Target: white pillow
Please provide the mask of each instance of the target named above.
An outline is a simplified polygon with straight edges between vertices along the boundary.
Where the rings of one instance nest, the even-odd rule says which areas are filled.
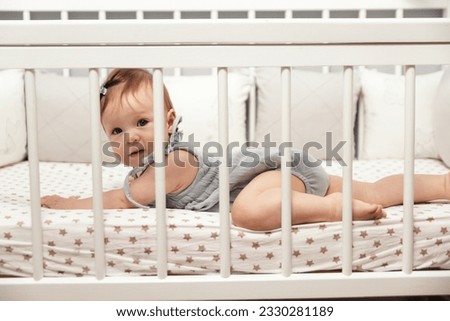
[[[405,76],[382,73],[374,70],[361,69],[362,98],[364,103],[364,139],[361,158],[369,159],[386,158],[404,158],[404,114]],[[434,131],[432,122],[433,104],[439,83],[442,76],[442,71],[416,76],[416,109],[415,154],[416,158],[439,158],[434,138]]]
[[[24,97],[24,83],[22,70],[5,70],[0,72],[0,167],[21,161],[26,157],[26,146],[27,142],[26,129]]]
[[[312,143],[321,146],[308,148],[308,153],[319,159],[329,159],[334,158],[334,154],[326,151],[335,149],[341,158],[343,150],[338,147],[343,137],[343,113],[342,109],[343,99],[343,73],[325,73],[297,70],[293,70],[291,74],[291,134],[293,147],[301,149],[306,148]],[[278,145],[281,141],[281,80],[279,68],[257,68],[256,73],[257,95],[257,117],[255,138],[258,143],[263,142],[266,135],[270,133],[270,140]],[[356,106],[360,88],[358,76],[355,72],[354,77],[353,98],[354,102],[353,121],[355,120]],[[331,141],[327,141],[327,132],[331,132]]]
[[[36,80],[39,128],[40,160],[45,161],[80,162],[91,162],[90,140],[89,82],[87,77],[65,77],[53,74],[47,74],[37,73]],[[184,140],[188,139],[189,134],[195,132],[195,139],[203,145],[207,142],[213,140],[217,141],[217,92],[216,77],[210,76],[185,76],[177,77],[170,76],[163,77],[177,113],[183,117],[182,127],[184,132]],[[229,73],[229,114],[230,140],[244,142],[246,138],[245,118],[246,114],[245,104],[249,94],[251,84],[250,77]],[[104,158],[113,161],[107,156],[112,153],[108,151]],[[106,143],[106,136],[102,138]]]
[[[435,108],[433,120],[436,146],[438,151],[439,156],[446,165],[450,168],[450,97],[450,67],[447,67],[444,72],[439,85],[434,102],[434,108]]]
[[[39,160],[44,161],[67,162],[90,162],[91,158],[91,140],[89,98],[89,82],[87,77],[65,77],[54,74],[47,74],[36,72],[36,88],[38,115],[39,137]]]
[[[211,76],[191,76],[173,77],[169,76],[164,78],[164,82],[167,88],[177,114],[183,117],[181,125],[183,132],[183,141],[188,141],[189,135],[193,134],[194,141],[199,142],[201,146],[208,142],[218,142],[218,90],[217,77]],[[237,73],[229,73],[228,82],[229,142],[238,142],[242,144],[246,142],[246,102],[249,96],[251,85],[251,78],[247,76]]]

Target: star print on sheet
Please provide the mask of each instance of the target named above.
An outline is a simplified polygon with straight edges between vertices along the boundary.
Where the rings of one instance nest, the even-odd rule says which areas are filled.
[[[387,229],[387,233],[389,236],[393,236],[395,234],[395,230],[393,228],[389,228]]]
[[[42,209],[43,236],[45,276],[94,276],[94,229],[92,212],[83,210],[61,211]],[[133,275],[155,275],[156,253],[157,240],[155,227],[156,215],[153,209],[144,211],[134,210],[104,210],[105,223],[104,240],[106,251],[108,276]],[[219,268],[220,255],[219,216],[215,213],[180,210],[167,210],[168,254],[168,270],[175,274],[215,273]],[[353,247],[355,258],[354,268],[365,271],[401,270],[402,262],[401,240],[403,235],[400,223],[403,213],[402,207],[386,208],[389,218],[375,221],[353,221]],[[292,260],[294,273],[335,269],[339,267],[343,236],[341,222],[329,222],[297,225],[292,227]],[[414,266],[425,269],[430,267],[450,269],[449,251],[450,204],[418,204],[414,222],[415,261]],[[280,230],[253,232],[232,226],[230,233],[231,265],[235,273],[281,273],[281,234]],[[31,221],[28,208],[8,208],[2,201],[0,191],[0,259],[3,263],[0,272],[29,277],[32,263],[31,249],[22,244],[29,244]],[[63,164],[57,164],[64,167],[63,173],[66,183],[76,182],[81,172],[89,175],[91,167],[74,165],[70,170]],[[28,187],[27,166],[15,170],[13,176],[20,184],[21,178]],[[65,188],[55,184],[62,179],[52,179],[51,188],[58,191]],[[125,174],[113,174],[119,188]],[[87,185],[82,187],[70,187],[85,193],[90,189]],[[73,178],[69,175],[73,168],[82,168]],[[368,167],[366,172],[377,172],[376,168]],[[105,181],[105,188],[110,188],[109,183]],[[48,190],[44,183],[42,190]],[[43,173],[47,174],[43,163]],[[55,172],[54,167],[49,173]]]
[[[259,242],[253,242],[252,245],[252,249],[253,247],[256,251],[260,246]]]

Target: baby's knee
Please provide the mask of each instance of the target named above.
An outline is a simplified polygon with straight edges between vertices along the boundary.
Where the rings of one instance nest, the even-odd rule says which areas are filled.
[[[234,203],[231,209],[231,213],[232,223],[237,226],[240,227],[252,230],[262,230],[261,222],[261,218],[259,212],[254,205],[254,207],[238,202],[239,203]]]

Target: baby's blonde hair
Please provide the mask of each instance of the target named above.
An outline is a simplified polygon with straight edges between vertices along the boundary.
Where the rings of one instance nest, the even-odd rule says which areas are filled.
[[[102,116],[111,100],[116,94],[116,90],[120,89],[120,94],[119,98],[121,101],[123,97],[134,93],[139,90],[140,87],[144,85],[149,85],[153,90],[153,77],[151,73],[144,69],[127,69],[121,68],[119,69],[114,69],[108,76],[102,87],[102,92],[100,95],[100,109]],[[173,109],[173,105],[166,87],[164,85],[164,104],[166,111]]]

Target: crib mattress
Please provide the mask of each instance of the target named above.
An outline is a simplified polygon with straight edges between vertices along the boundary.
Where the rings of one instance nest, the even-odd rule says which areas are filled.
[[[27,161],[18,164],[0,169],[0,271],[0,275],[17,276],[32,276],[31,226]],[[77,276],[94,275],[94,232],[92,210],[62,210],[42,209],[43,241],[45,276]],[[156,275],[156,244],[155,211],[151,209],[104,210],[105,228],[106,270],[107,276],[142,275]],[[218,213],[167,209],[168,256],[168,268],[170,274],[203,274],[218,272],[220,265],[220,233]],[[353,267],[355,271],[377,271],[400,270],[402,263],[402,205],[386,209],[388,217],[382,220],[358,222],[353,223]],[[414,206],[414,269],[440,268],[450,270],[450,204],[443,200]],[[338,222],[305,224],[292,227],[292,260],[294,272],[330,271],[340,269],[342,262],[342,224]],[[281,231],[255,232],[231,226],[231,261],[233,273],[279,273],[281,269]],[[91,166],[87,164],[55,163],[40,163],[41,195],[53,194],[90,196],[91,192]],[[372,181],[386,175],[401,172],[403,164],[402,160],[379,160],[375,161],[354,161],[354,179]],[[103,169],[104,189],[120,187],[127,169],[122,167],[107,168]],[[444,173],[449,170],[438,160],[416,160],[416,173]],[[329,173],[341,175],[341,168],[336,162],[325,167]]]

